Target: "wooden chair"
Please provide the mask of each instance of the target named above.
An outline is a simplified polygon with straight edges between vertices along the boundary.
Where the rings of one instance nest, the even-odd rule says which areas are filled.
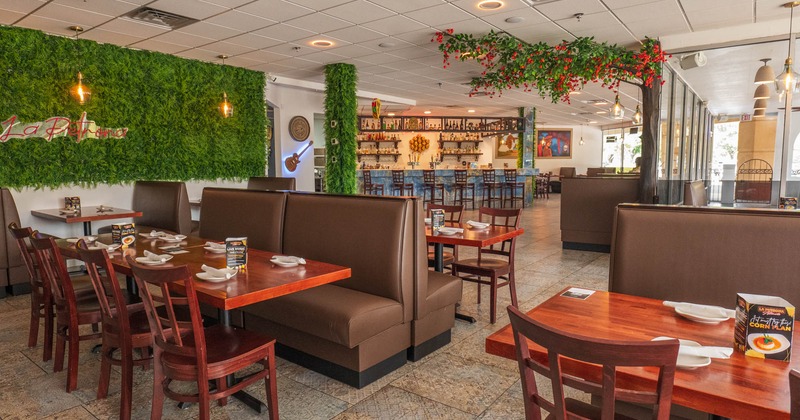
[[[445,222],[460,225],[463,219],[464,205],[442,205],[430,204],[428,207],[428,217],[431,217],[431,210],[440,209],[444,211],[445,215]],[[443,244],[445,251],[443,251],[443,268],[451,264],[458,259],[458,249],[456,245]],[[429,247],[433,245],[429,243],[428,256],[428,267],[434,267],[434,251]],[[445,250],[450,248],[450,252]]]
[[[525,202],[525,182],[518,182],[517,179],[518,174],[516,169],[504,169],[504,181],[502,185],[503,191],[501,195],[503,198],[502,207],[506,208],[506,200],[511,200],[511,207],[515,207],[516,200],[519,200],[521,207],[524,208]],[[519,195],[516,193],[519,188]],[[505,193],[507,189],[508,194]]]
[[[436,183],[436,177],[435,170],[423,170],[423,203],[437,204],[444,205],[444,185]],[[437,199],[436,192],[439,191],[439,196]],[[428,198],[428,193],[430,193],[430,198]]]
[[[502,207],[503,196],[502,195],[503,192],[502,183],[496,180],[495,169],[482,170],[483,179],[482,207],[492,207],[493,202],[497,203],[498,207]]]
[[[793,369],[789,372],[790,392],[790,420],[800,420],[800,371]]]
[[[512,238],[488,247],[479,249],[477,258],[457,260],[452,264],[452,275],[478,284],[477,303],[481,303],[481,284],[490,285],[490,321],[493,325],[496,321],[497,289],[504,286],[509,286],[512,305],[518,306],[514,276],[514,254],[516,238]],[[519,228],[521,209],[496,209],[481,207],[479,211],[479,221],[484,222],[489,221],[492,225]],[[501,258],[489,258],[485,256],[498,256]],[[489,281],[482,278],[488,277]]]
[[[261,379],[265,381],[269,417],[273,420],[278,420],[277,391],[274,348],[275,339],[257,333],[218,324],[209,328],[204,328],[192,275],[186,266],[170,267],[150,267],[138,264],[128,255],[126,260],[132,270],[141,293],[154,341],[154,382],[151,418],[161,419],[165,395],[176,401],[199,403],[200,419],[210,419],[210,401],[219,400],[219,405],[225,405],[228,397]],[[191,381],[197,383],[198,394],[182,394],[169,388],[172,381]],[[265,368],[247,376],[237,383],[228,383],[228,376],[258,362]],[[185,322],[176,318],[176,311],[181,308],[187,310],[192,322]],[[160,315],[156,310],[156,302],[165,304],[166,316]],[[185,296],[177,295],[171,291],[177,286],[184,290]],[[216,381],[216,389],[210,392],[209,385],[210,380]],[[160,295],[151,294],[150,285],[160,290]]]
[[[30,240],[44,281],[48,281],[56,312],[56,344],[54,364],[53,368],[54,372],[62,372],[67,342],[69,346],[69,354],[67,366],[67,378],[66,391],[69,393],[77,388],[78,360],[79,345],[80,341],[96,339],[102,337],[97,328],[102,319],[99,303],[96,296],[90,295],[85,295],[78,299],[69,276],[62,256],[53,238],[34,231]],[[78,334],[80,325],[92,325],[92,333],[85,335]]]
[[[121,367],[121,376],[120,419],[131,419],[133,376],[133,365],[147,367],[152,359],[149,349],[153,344],[153,340],[143,303],[128,304],[127,294],[121,288],[114,269],[106,251],[102,249],[90,250],[82,239],[76,245],[80,257],[85,263],[99,302],[102,322],[102,347],[101,366],[97,396],[99,400],[107,397],[112,364]],[[134,359],[133,354],[134,347],[140,349],[141,358]],[[119,359],[113,356],[117,349],[120,353]]]
[[[541,419],[541,408],[550,413],[549,418],[560,420],[570,418],[595,418],[612,419],[621,417],[615,415],[615,404],[617,400],[653,405],[652,419],[667,420],[670,415],[672,391],[679,345],[678,340],[650,341],[615,341],[597,339],[560,332],[532,319],[512,306],[507,306],[512,327],[524,396],[526,419]],[[619,366],[650,366],[658,368],[658,384],[654,391],[632,390],[617,387],[615,369]],[[568,375],[561,371],[562,357],[602,365],[602,382],[595,382]],[[564,385],[602,396],[602,407],[593,406],[564,396]],[[553,402],[549,401],[539,392],[534,375],[535,371],[552,380]],[[547,349],[547,363],[531,358],[527,339]]]
[[[405,175],[403,170],[392,170],[392,195],[395,195],[396,192],[403,196],[412,196],[414,193],[414,187],[413,183],[405,183]]]
[[[535,198],[549,198],[550,184],[550,179],[551,175],[548,171],[548,173],[538,175],[535,180]]]
[[[380,184],[373,184],[371,177],[371,170],[362,170],[363,178],[363,194],[378,195],[379,192],[381,196],[384,195],[384,185]]]
[[[453,205],[458,205],[465,206],[465,203],[470,202],[473,210],[475,207],[475,184],[468,182],[468,174],[467,170],[455,170],[454,173],[453,198]],[[466,192],[467,190],[471,191],[471,196],[466,197]],[[470,201],[466,201],[468,197]]]

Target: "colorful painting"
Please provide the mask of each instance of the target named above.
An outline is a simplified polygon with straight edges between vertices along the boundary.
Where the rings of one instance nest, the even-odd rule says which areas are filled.
[[[542,129],[537,132],[536,143],[536,158],[571,158],[572,142],[572,129]]]
[[[496,136],[495,159],[517,159],[517,136],[511,134],[506,135],[500,135]]]

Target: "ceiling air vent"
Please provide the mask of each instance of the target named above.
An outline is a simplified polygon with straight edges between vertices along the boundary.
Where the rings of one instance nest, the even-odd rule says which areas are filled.
[[[170,29],[177,29],[197,22],[199,20],[147,7],[141,7],[130,12],[124,15],[132,20],[144,22],[153,25]]]

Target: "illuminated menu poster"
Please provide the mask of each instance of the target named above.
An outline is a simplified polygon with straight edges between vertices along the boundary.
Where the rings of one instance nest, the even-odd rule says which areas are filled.
[[[443,209],[431,209],[432,225],[432,231],[437,233],[444,224],[445,214]]]
[[[226,238],[226,260],[228,268],[239,268],[243,269],[246,268],[247,260],[247,237],[239,237],[235,238]]]
[[[748,294],[737,293],[736,324],[734,332],[735,346],[747,356],[765,359],[774,359],[788,362],[790,360],[795,307],[784,299],[778,297]]]

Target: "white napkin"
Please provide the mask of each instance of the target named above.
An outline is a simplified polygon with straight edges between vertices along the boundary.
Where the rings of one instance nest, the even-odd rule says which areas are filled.
[[[484,228],[488,228],[492,224],[488,223],[481,222],[469,220],[469,221],[465,222],[470,226],[477,228],[483,229]]]
[[[165,234],[167,233],[163,233],[158,237],[161,239],[172,241],[172,240],[179,241],[186,239],[187,235],[176,234],[178,235]]]
[[[238,270],[219,269],[208,266],[204,264],[201,267],[202,270],[207,273],[213,277],[223,277],[229,279],[237,274]]]
[[[726,359],[730,358],[733,352],[733,348],[713,346],[703,346],[697,347],[680,345],[679,350],[679,354],[685,355],[707,357],[711,358]]]
[[[226,244],[224,243],[209,242],[211,241],[205,243],[205,246],[208,247],[216,249],[226,249]]]
[[[721,318],[725,317],[730,318],[735,318],[735,310],[723,308],[718,306],[706,305],[683,302],[664,301],[663,305],[679,309],[684,312],[699,316],[710,318]]]
[[[446,232],[459,233],[463,233],[464,231],[464,229],[462,228],[448,227],[443,227],[438,230],[441,232]]]
[[[165,262],[171,258],[171,256],[167,255],[161,255],[145,250],[144,253],[145,258],[152,261],[156,261]]]
[[[102,249],[106,249],[107,252],[112,252],[118,249],[121,245],[119,244],[105,244],[101,242],[96,242],[95,245],[98,248]]]
[[[158,237],[166,235],[166,233],[164,232],[153,230],[148,235],[152,237]]]
[[[296,263],[301,265],[305,265],[306,264],[306,260],[305,259],[301,257],[291,256],[280,256],[276,255],[271,258],[271,261],[278,261],[284,263]]]

